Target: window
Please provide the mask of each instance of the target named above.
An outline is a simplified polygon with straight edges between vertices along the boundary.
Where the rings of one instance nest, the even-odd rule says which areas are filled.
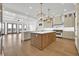
[[[19,32],[23,31],[22,30],[22,25],[20,23],[19,28]]]
[[[24,30],[28,29],[27,28],[26,24],[25,26],[24,24]]]
[[[15,24],[13,24],[13,33],[17,32],[17,25]]]
[[[22,27],[22,25],[19,25],[20,30]]]
[[[8,28],[11,29],[12,28],[12,24],[8,24]]]
[[[12,24],[8,24],[8,25],[7,29],[8,33],[12,33]]]

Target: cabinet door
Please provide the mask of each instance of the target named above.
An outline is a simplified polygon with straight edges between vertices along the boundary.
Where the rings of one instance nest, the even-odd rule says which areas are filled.
[[[47,47],[49,42],[47,41],[49,41],[48,38],[48,34],[43,34],[42,37],[42,48],[43,48]]]
[[[43,34],[42,37],[42,48],[44,48],[48,46],[53,42],[56,40],[56,33],[46,33],[48,34]]]
[[[35,45],[35,39],[36,41],[35,34],[31,34],[31,44],[34,45]]]
[[[32,45],[40,49],[41,49],[41,35],[39,34],[34,34],[34,33],[30,36],[32,36],[31,43]]]
[[[37,48],[42,49],[42,36],[43,35],[39,34],[37,35],[36,36],[36,42]]]
[[[53,42],[56,40],[56,33],[54,32],[52,33],[50,33],[50,41]]]

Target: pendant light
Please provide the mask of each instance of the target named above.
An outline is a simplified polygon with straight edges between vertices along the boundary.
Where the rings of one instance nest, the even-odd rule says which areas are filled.
[[[48,13],[47,22],[50,22],[50,13],[49,15],[50,9],[48,9]]]
[[[39,20],[43,21],[45,14],[43,12],[43,3],[40,3],[40,11],[37,15],[39,18]]]
[[[40,3],[41,7],[41,14],[40,12],[41,16],[40,20],[42,21],[43,20],[43,16],[42,7],[42,3]]]

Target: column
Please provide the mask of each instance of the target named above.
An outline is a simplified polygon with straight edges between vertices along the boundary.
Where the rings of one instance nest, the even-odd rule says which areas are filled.
[[[7,34],[7,22],[5,22],[5,34]]]

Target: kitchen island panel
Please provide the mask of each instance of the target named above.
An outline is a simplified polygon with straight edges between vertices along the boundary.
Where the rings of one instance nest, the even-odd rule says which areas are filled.
[[[44,33],[41,34],[37,33],[32,33],[31,37],[32,36],[31,42],[32,44],[32,46],[34,46],[42,50],[43,49],[50,45],[50,44],[56,40],[56,34],[57,33],[53,32],[48,33],[50,32],[46,33],[42,34]]]

